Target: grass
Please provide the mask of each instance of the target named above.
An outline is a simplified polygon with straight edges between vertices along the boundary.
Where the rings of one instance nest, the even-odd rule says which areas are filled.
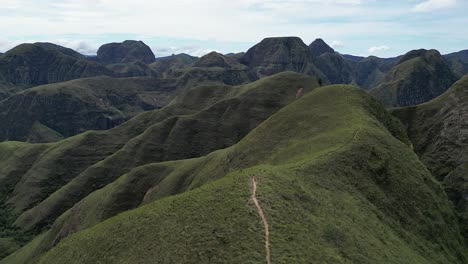
[[[464,263],[466,259],[466,248],[458,231],[456,219],[440,186],[412,151],[403,135],[391,131],[402,131],[399,124],[364,92],[350,86],[329,86],[316,89],[273,115],[233,146],[196,159],[150,164],[134,170],[107,187],[92,194],[63,216],[66,224],[77,223],[86,218],[86,212],[105,210],[106,199],[125,202],[123,194],[152,182],[153,187],[144,194],[144,206],[123,213],[99,223],[99,219],[90,221],[90,227],[67,237],[37,260],[41,263],[147,263],[258,263],[264,261],[263,226],[250,200],[250,180],[253,175],[258,176],[258,196],[271,228],[271,246],[273,263]],[[5,259],[2,263],[16,263],[14,259],[31,253],[30,246]],[[70,214],[80,218],[68,218]]]

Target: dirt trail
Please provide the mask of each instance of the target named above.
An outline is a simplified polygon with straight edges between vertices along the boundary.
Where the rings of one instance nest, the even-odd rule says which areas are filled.
[[[251,198],[253,201],[257,209],[257,211],[262,220],[265,230],[265,240],[266,258],[267,264],[271,264],[270,244],[269,235],[269,226],[266,218],[257,198],[256,194],[257,186],[257,179],[254,175],[254,177],[252,177],[252,194]]]

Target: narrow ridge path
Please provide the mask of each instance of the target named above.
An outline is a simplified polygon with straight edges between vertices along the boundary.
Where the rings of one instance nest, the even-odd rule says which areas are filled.
[[[257,185],[257,179],[254,175],[254,177],[252,177],[252,194],[251,198],[253,201],[257,209],[257,211],[262,220],[265,230],[265,240],[266,258],[267,264],[271,264],[270,242],[269,237],[269,226],[267,220],[263,211],[260,205],[256,195]]]

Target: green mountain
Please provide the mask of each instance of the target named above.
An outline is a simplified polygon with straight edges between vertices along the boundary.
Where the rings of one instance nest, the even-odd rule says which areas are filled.
[[[168,104],[173,97],[173,89],[157,80],[146,77],[120,79],[102,76],[101,77],[87,78],[35,87],[15,94],[0,102],[0,140],[12,140],[36,142],[52,142],[90,130],[99,130],[112,128],[140,112],[160,108]]]
[[[426,102],[442,94],[456,81],[456,77],[438,51],[434,50],[415,50],[408,53],[400,59],[399,63],[386,74],[382,83],[370,91],[372,95],[382,101],[385,105],[389,107],[414,105]]]
[[[353,79],[354,83],[366,90],[370,90],[370,89],[375,87],[382,83],[386,75],[395,65],[397,63],[392,60],[384,59],[373,56],[371,56],[355,62],[348,60],[348,62],[354,73],[353,74],[354,78]]]
[[[166,57],[157,58],[155,62],[149,65],[154,71],[164,76],[164,75],[168,74],[171,75],[174,70],[180,69],[188,67],[195,62],[199,58],[185,54],[181,53],[183,54],[179,54]]]
[[[333,54],[336,52],[330,46],[323,41],[324,40],[319,38],[315,40],[309,45],[309,47],[310,49],[313,57],[318,57],[324,54]]]
[[[12,49],[0,56],[0,80],[8,84],[19,86],[25,86],[29,87],[38,85],[58,82],[87,77],[92,77],[102,75],[112,75],[111,71],[98,63],[87,60],[85,57],[72,50],[49,43],[36,43],[34,44],[22,44]]]
[[[412,141],[416,152],[420,156],[422,161],[430,170],[437,179],[441,181],[449,197],[453,202],[460,214],[465,234],[465,238],[468,237],[468,201],[467,197],[468,191],[468,180],[466,172],[468,165],[468,149],[467,147],[468,137],[466,113],[468,112],[468,76],[465,76],[451,87],[446,93],[427,103],[416,106],[394,109],[393,114],[400,118],[404,124],[408,127],[408,134]]]
[[[234,59],[228,56],[224,56],[224,55],[216,52],[212,52],[208,54],[195,61],[193,66],[196,67],[211,67],[230,68],[240,68],[245,67]]]
[[[113,75],[114,77],[125,78],[129,77],[152,76],[158,76],[157,72],[150,67],[151,66],[140,61],[134,61],[136,62],[124,63],[110,64],[105,66],[109,69],[114,73]]]
[[[188,94],[163,109],[142,114],[111,130],[98,132],[89,132],[53,144],[43,145],[25,145],[25,147],[42,146],[47,149],[39,156],[34,156],[34,163],[20,172],[13,168],[13,175],[9,169],[0,178],[5,182],[12,182],[4,192],[8,198],[6,202],[13,210],[14,215],[25,211],[16,221],[17,226],[36,232],[46,227],[65,211],[94,190],[101,188],[136,167],[147,163],[196,157],[207,154],[214,150],[226,147],[236,143],[251,130],[270,115],[295,98],[296,91],[300,87],[306,92],[318,85],[315,79],[291,73],[284,73],[248,85],[236,87],[224,86],[204,86],[190,90]],[[8,164],[13,164],[27,159],[17,152]]]
[[[97,54],[97,60],[102,63],[105,64],[131,63],[132,62],[140,61],[147,64],[153,63],[155,60],[155,56],[149,47],[141,41],[127,40],[121,43],[109,43],[102,46],[98,49]]]
[[[308,46],[298,37],[278,37],[274,38],[265,38],[259,43],[248,50],[240,60],[240,62],[250,67],[255,76],[259,78],[272,75],[279,72],[290,71],[317,76],[325,83],[326,78],[316,67],[312,62],[312,53]]]
[[[453,72],[457,74],[458,78],[466,74],[468,74],[468,50],[464,50],[458,52],[452,53],[445,55],[444,56]]]
[[[378,103],[363,91],[354,87],[340,85],[317,88],[311,77],[300,77],[309,84],[303,97],[295,100],[295,88],[305,83],[291,83],[299,75],[291,73],[285,73],[242,87],[225,87],[238,104],[267,106],[278,93],[269,93],[273,85],[285,93],[284,107],[267,118],[252,130],[228,147],[214,152],[209,150],[197,158],[166,161],[148,160],[130,170],[115,173],[116,177],[105,179],[109,174],[97,171],[93,182],[103,184],[104,179],[110,184],[88,195],[55,221],[51,229],[14,254],[4,259],[2,263],[100,263],[259,263],[269,259],[276,263],[464,263],[467,259],[465,245],[459,232],[457,220],[442,189],[411,149],[403,127]],[[206,136],[210,139],[218,138],[206,126],[212,110],[219,114],[232,107],[231,101],[215,88],[200,87],[190,92],[180,103],[197,100],[195,95],[223,95],[217,103],[188,118],[194,131],[210,131]],[[239,122],[245,123],[251,115],[239,112],[240,106],[232,117],[223,114],[223,122],[213,122],[214,126],[223,126],[240,117]],[[59,205],[68,205],[59,196],[74,196],[68,188],[49,197]],[[113,166],[144,156],[127,154],[136,152],[127,149],[126,161],[114,162]],[[154,128],[151,139],[144,140],[146,145],[153,145],[161,130]],[[183,150],[185,144],[205,141],[201,138],[188,143],[178,138],[178,149]],[[116,170],[99,161],[99,166],[109,171]],[[111,217],[123,210],[119,207],[136,209]],[[81,190],[76,178],[70,183]],[[175,106],[171,105],[152,114],[160,113]],[[194,118],[200,113],[205,119]],[[165,152],[152,150],[153,154]]]

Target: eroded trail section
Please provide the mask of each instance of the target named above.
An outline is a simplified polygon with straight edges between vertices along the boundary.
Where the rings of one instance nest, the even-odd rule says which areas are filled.
[[[257,198],[256,189],[257,191],[257,179],[254,175],[254,177],[252,177],[252,194],[251,198],[253,201],[257,209],[257,211],[262,220],[264,226],[265,232],[265,240],[266,258],[267,264],[271,264],[270,242],[269,237],[269,226],[266,218]]]

